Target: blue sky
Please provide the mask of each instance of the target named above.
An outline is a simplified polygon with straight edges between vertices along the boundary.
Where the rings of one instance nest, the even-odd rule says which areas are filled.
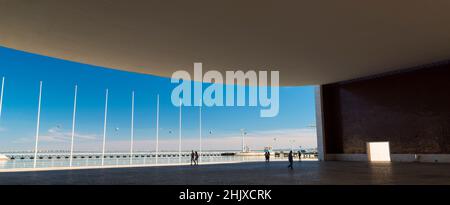
[[[42,135],[39,149],[66,150],[69,145],[73,104],[74,84],[78,85],[78,98],[75,149],[81,150],[97,151],[101,149],[105,95],[105,89],[109,89],[109,105],[107,139],[107,150],[129,150],[131,107],[131,92],[135,90],[135,141],[137,150],[154,150],[156,119],[156,96],[160,94],[160,137],[162,150],[172,150],[178,147],[178,107],[174,107],[170,100],[171,91],[177,85],[171,83],[169,78],[121,71],[57,59],[0,47],[0,76],[6,78],[2,115],[0,121],[0,151],[23,150],[33,150],[36,124],[39,85],[39,81],[43,81],[43,90],[40,135]],[[280,87],[280,112],[275,118],[260,118],[260,107],[203,107],[203,121],[204,149],[240,149],[240,128],[246,128],[248,145],[251,149],[261,149],[269,144],[277,148],[293,146],[315,147],[315,128],[310,127],[315,123],[314,92],[311,86],[302,87]],[[183,107],[183,149],[198,149],[198,128],[199,124],[198,107]]]

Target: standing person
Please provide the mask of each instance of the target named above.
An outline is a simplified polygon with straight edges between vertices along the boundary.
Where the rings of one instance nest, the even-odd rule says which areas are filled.
[[[303,160],[302,159],[302,154],[300,150],[298,152],[299,161]]]
[[[191,166],[192,166],[194,162],[195,165],[195,155],[193,149],[191,152]]]
[[[195,165],[198,165],[199,156],[197,151],[195,151],[195,161],[194,159]]]
[[[267,155],[266,160],[268,162],[270,162],[270,151],[267,151]]]
[[[288,156],[289,165],[288,168],[290,168],[292,171],[293,167],[293,154],[292,150],[291,150]]]
[[[268,153],[269,152],[265,151],[265,156],[264,154],[265,158],[265,162],[268,162]]]

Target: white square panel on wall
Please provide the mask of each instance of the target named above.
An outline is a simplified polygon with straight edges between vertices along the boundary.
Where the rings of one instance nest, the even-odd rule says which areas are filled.
[[[391,160],[390,155],[390,151],[389,142],[367,142],[367,148],[368,160],[371,162],[390,162]]]

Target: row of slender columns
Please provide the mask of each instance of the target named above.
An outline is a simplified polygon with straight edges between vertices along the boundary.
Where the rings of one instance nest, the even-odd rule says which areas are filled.
[[[3,99],[4,91],[5,77],[2,77],[2,85],[0,95],[0,119],[2,115],[2,113]]]
[[[39,88],[38,107],[36,128],[35,137],[35,142],[33,163],[33,167],[37,168],[38,150],[39,146],[40,126],[41,107],[42,101],[43,87],[43,83],[41,80],[39,83]],[[73,165],[74,145],[76,125],[77,98],[78,96],[78,85],[75,85],[74,96],[72,119],[72,124],[70,145],[70,149],[69,166],[72,167]],[[102,146],[101,165],[103,166],[105,162],[105,156],[107,133],[108,102],[109,94],[109,90],[106,88],[105,99],[104,115],[103,134]],[[131,130],[130,137],[131,135],[130,144],[130,164],[134,163],[133,162],[134,146],[134,123],[135,93],[136,92],[132,91],[131,98]],[[159,146],[159,134],[160,102],[159,95],[157,95],[157,99],[156,126],[156,145],[155,152],[156,156],[155,160],[158,164]],[[182,161],[182,103],[180,99],[179,112],[179,144],[178,148],[179,154],[179,163],[183,162]],[[202,105],[199,108],[199,127],[200,147],[199,151],[200,157],[202,154]],[[3,102],[4,98],[5,77],[2,78],[0,97],[0,119],[2,115]]]

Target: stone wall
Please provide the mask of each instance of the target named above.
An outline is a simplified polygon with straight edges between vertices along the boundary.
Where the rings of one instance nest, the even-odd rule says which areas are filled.
[[[399,72],[380,75],[362,79],[325,85],[322,86],[323,113],[324,121],[325,148],[327,153],[341,154],[366,154],[366,142],[373,141],[390,141],[391,153],[396,154],[409,154],[413,153],[432,154],[450,154],[450,64],[446,62],[406,70]]]

